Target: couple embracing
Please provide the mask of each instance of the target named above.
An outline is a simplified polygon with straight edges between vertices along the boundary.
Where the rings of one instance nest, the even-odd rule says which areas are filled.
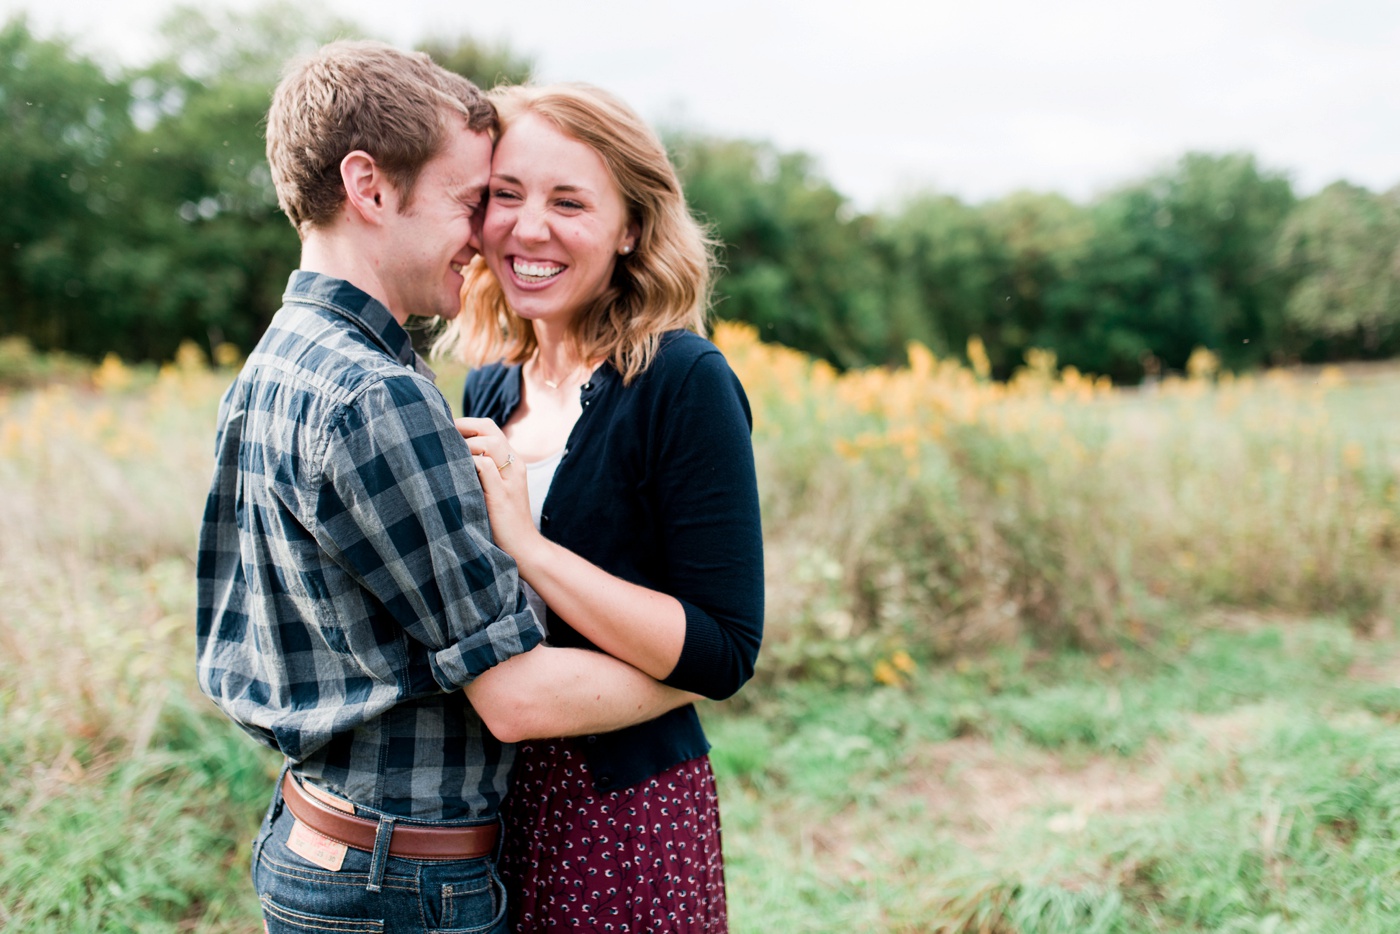
[[[267,931],[726,931],[717,794],[693,700],[732,695],[752,674],[762,632],[762,548],[747,399],[721,354],[702,336],[711,274],[709,243],[690,215],[663,146],[627,106],[597,89],[573,85],[481,91],[427,59],[372,42],[336,42],[292,67],[275,92],[267,122],[268,155],[281,206],[301,235],[302,255],[276,317],[220,404],[214,473],[198,548],[198,677],[201,688],[248,733],[284,754],[287,763],[252,848],[252,869]],[[438,348],[470,364],[462,419],[455,420],[403,327],[410,315],[448,318]]]

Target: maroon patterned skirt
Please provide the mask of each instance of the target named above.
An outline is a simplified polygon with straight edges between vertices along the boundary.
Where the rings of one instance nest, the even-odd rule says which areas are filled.
[[[624,932],[698,932],[726,934],[727,920],[717,792],[707,756],[684,762],[624,790],[595,792],[585,756],[571,739],[526,742],[519,746],[512,790],[503,807],[504,833],[501,873],[507,887],[514,931],[521,933],[565,929]]]

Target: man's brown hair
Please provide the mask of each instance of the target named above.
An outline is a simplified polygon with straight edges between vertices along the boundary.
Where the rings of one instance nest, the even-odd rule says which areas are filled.
[[[308,229],[331,222],[346,198],[339,165],[348,153],[361,149],[373,157],[402,197],[401,208],[408,208],[419,172],[443,148],[450,119],[456,115],[470,131],[495,133],[497,122],[494,108],[472,82],[435,64],[426,54],[405,52],[376,41],[344,41],[331,42],[308,58],[293,62],[275,91],[267,120],[267,155],[280,206],[303,237]]]

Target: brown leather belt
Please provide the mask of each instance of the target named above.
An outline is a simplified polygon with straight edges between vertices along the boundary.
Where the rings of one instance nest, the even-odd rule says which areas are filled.
[[[471,859],[491,855],[495,850],[498,834],[498,823],[470,826],[434,826],[395,821],[390,839],[389,856],[421,860],[450,860]],[[310,829],[333,840],[362,851],[373,852],[379,821],[344,813],[316,800],[303,790],[289,772],[283,782],[283,798],[294,817]]]

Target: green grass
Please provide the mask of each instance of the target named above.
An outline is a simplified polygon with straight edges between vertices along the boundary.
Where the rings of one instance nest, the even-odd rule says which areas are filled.
[[[38,777],[51,791],[37,793],[23,777],[10,773],[3,777],[10,792],[0,800],[6,838],[19,844],[11,847],[0,869],[0,890],[11,930],[56,932],[174,930],[185,927],[208,931],[252,929],[256,905],[248,881],[249,843],[275,774],[241,736],[207,715],[187,708],[169,711],[158,746],[140,758],[104,768],[90,778],[65,770],[62,760]]]
[[[1126,655],[1106,670],[1098,658],[1006,652],[972,665],[923,671],[905,688],[835,691],[796,685],[742,713],[716,711],[708,720],[722,792],[735,930],[1083,931],[1390,931],[1400,891],[1400,737],[1395,730],[1400,644],[1393,639],[1362,639],[1337,620],[1263,621],[1200,630],[1171,655]]]

